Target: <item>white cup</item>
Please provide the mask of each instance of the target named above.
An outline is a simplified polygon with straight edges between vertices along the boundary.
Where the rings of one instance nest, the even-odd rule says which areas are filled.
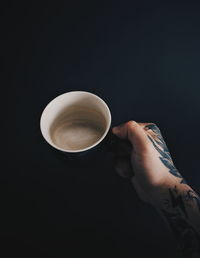
[[[111,113],[106,103],[98,96],[92,93],[84,91],[70,91],[55,98],[46,106],[42,113],[40,121],[40,126],[41,132],[45,140],[54,148],[60,151],[74,155],[91,150],[101,143],[108,133],[111,126]]]

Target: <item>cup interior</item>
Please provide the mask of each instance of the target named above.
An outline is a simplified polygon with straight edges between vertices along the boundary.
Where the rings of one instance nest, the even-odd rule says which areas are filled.
[[[48,104],[44,110],[41,117],[40,124],[42,134],[46,141],[55,148],[67,152],[78,152],[82,151],[87,150],[93,147],[103,140],[107,133],[110,127],[111,123],[111,117],[109,109],[105,102],[100,98],[94,94],[88,92],[80,91],[73,91],[61,95],[57,97]]]

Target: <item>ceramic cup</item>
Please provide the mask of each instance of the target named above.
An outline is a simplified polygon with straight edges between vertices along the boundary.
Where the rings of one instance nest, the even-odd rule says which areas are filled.
[[[63,153],[72,158],[76,158],[92,152],[100,147],[108,136],[111,128],[111,113],[107,105],[103,99],[92,93],[84,91],[70,91],[55,98],[46,106],[42,113],[40,121],[40,126],[41,132],[44,138],[53,148],[53,149]]]

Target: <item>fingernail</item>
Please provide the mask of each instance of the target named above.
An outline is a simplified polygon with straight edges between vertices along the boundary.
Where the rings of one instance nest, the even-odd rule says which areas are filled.
[[[118,132],[119,130],[120,129],[116,126],[112,128],[112,131],[114,134]]]

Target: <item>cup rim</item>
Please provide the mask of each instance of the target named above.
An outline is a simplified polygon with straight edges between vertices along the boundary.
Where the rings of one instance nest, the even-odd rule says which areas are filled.
[[[78,153],[86,151],[91,149],[98,145],[101,141],[102,142],[108,133],[111,126],[111,113],[109,108],[105,101],[100,97],[93,93],[86,91],[70,91],[66,92],[57,96],[50,101],[43,110],[40,119],[40,130],[44,139],[46,140],[46,142],[56,149],[67,153]],[[42,122],[44,115],[48,108],[54,101],[60,97],[71,93],[82,93],[86,94],[91,95],[96,98],[100,100],[105,107],[107,111],[109,119],[108,122],[105,132],[103,134],[100,139],[90,146],[82,149],[74,150],[70,150],[62,148],[59,147],[52,142],[50,141],[46,138],[42,128]]]

